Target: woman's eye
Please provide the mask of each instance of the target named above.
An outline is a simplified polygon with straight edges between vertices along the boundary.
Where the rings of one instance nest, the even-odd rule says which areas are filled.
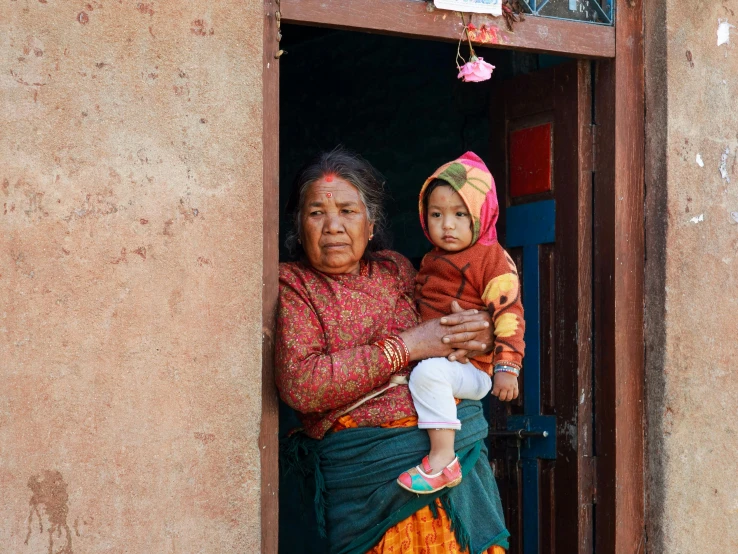
[[[312,211],[308,214],[311,216],[315,216],[320,215],[323,213],[320,211]]]
[[[354,213],[354,210],[349,209],[345,209],[344,208],[343,213],[349,214]]]

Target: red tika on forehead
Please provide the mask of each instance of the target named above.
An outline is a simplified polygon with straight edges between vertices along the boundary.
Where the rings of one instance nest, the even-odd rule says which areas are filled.
[[[335,176],[331,173],[329,173],[324,176],[324,180],[327,182],[331,182],[333,181]],[[329,195],[330,197],[330,194]]]

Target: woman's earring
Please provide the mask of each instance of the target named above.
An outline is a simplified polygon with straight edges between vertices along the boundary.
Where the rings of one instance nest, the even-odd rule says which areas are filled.
[[[374,234],[371,234],[369,238],[369,240],[372,240],[374,238]]]

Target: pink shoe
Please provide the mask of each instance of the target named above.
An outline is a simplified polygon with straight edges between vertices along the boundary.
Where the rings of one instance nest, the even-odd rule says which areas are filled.
[[[417,466],[401,474],[397,481],[400,486],[409,491],[418,494],[428,494],[436,492],[444,488],[457,486],[461,482],[462,478],[461,466],[457,457],[440,472],[436,474],[430,474],[432,469],[427,456],[422,459],[422,466]]]

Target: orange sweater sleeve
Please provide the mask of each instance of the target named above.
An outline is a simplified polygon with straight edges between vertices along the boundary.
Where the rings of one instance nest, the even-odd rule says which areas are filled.
[[[494,363],[508,361],[521,367],[525,346],[524,339],[525,325],[524,314],[521,299],[521,288],[518,274],[515,264],[510,256],[497,242],[489,246],[484,266],[484,289],[482,295],[482,300],[487,307],[492,317],[495,340],[493,354]]]

